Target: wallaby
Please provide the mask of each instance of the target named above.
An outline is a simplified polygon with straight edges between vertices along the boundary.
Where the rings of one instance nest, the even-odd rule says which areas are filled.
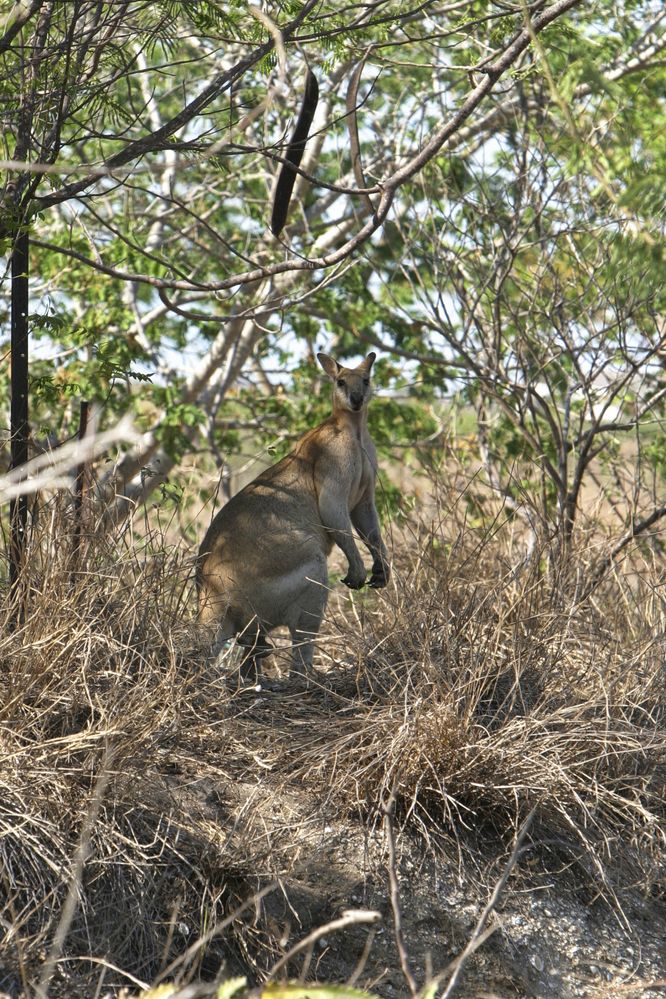
[[[327,354],[318,353],[319,363],[333,382],[333,413],[322,424],[305,434],[286,457],[257,476],[216,514],[202,542],[197,563],[197,584],[200,624],[218,626],[218,646],[236,634],[245,654],[240,667],[240,679],[255,684],[261,680],[261,659],[272,651],[266,633],[283,624],[289,628],[293,645],[292,667],[307,678],[312,669],[314,642],[320,627],[328,597],[327,557],[336,543],[348,559],[348,571],[342,582],[354,590],[363,587],[367,573],[352,533],[354,527],[374,559],[369,586],[386,587],[390,575],[387,554],[381,536],[375,501],[376,452],[367,429],[367,408],[371,393],[370,374],[376,355],[371,353],[355,368],[344,367]]]

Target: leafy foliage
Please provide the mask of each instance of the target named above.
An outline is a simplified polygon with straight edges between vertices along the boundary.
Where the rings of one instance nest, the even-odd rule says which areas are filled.
[[[156,455],[167,470],[204,440],[227,463],[253,443],[279,457],[297,434],[327,412],[313,353],[322,347],[348,359],[379,348],[373,430],[383,456],[431,467],[444,431],[438,415],[445,399],[456,399],[478,432],[484,475],[501,496],[531,508],[530,520],[567,547],[579,515],[581,490],[604,455],[617,471],[617,435],[650,433],[639,459],[657,471],[663,431],[664,195],[664,67],[650,3],[601,4],[593,21],[577,4],[547,26],[448,142],[417,163],[420,153],[466,99],[488,60],[499,58],[525,28],[525,14],[473,1],[446,12],[384,0],[357,16],[332,4],[269,3],[260,19],[244,3],[186,5],[163,1],[127,7],[60,4],[29,18],[0,53],[0,89],[6,107],[16,107],[4,135],[4,155],[54,167],[55,173],[9,173],[1,206],[7,246],[23,213],[32,221],[33,338],[39,345],[32,381],[33,425],[67,435],[75,429],[77,397],[96,401],[104,424],[129,407],[146,433],[145,453],[129,455],[119,472],[130,500],[146,495],[156,480],[142,469]],[[320,80],[320,116],[306,150],[284,247],[266,233],[272,185],[301,97],[304,60]],[[411,178],[395,187],[391,212],[381,226],[346,253],[377,207],[381,191],[400,168]],[[359,157],[352,156],[348,101],[355,106]],[[625,514],[629,520],[650,500],[644,493]],[[280,26],[284,48],[275,50],[273,26]],[[365,183],[371,198],[349,192]]]

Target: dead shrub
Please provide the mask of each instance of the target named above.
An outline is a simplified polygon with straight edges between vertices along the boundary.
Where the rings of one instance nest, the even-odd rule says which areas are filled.
[[[351,705],[330,717],[298,769],[299,778],[326,785],[342,806],[373,809],[397,787],[403,814],[430,842],[438,830],[453,835],[508,835],[536,805],[532,839],[544,862],[554,869],[573,859],[611,900],[620,886],[639,885],[644,892],[656,891],[666,835],[666,749],[664,688],[666,653],[666,605],[654,567],[637,561],[610,575],[590,596],[577,600],[590,565],[589,548],[573,552],[565,581],[536,553],[516,571],[505,534],[462,531],[455,537],[431,523],[395,552],[395,585],[379,603],[364,596],[350,598],[355,611],[334,629],[329,617],[329,646],[357,664],[358,708]]]

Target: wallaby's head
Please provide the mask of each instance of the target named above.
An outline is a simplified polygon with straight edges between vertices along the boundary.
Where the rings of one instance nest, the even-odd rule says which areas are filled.
[[[318,353],[317,357],[322,367],[332,380],[334,384],[333,393],[333,409],[358,412],[366,407],[372,395],[371,378],[371,370],[376,356],[375,352],[370,352],[361,364],[354,368],[343,367],[332,357],[323,353]]]

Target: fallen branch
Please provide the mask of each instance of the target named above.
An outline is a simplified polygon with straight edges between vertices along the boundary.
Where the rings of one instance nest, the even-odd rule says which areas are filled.
[[[71,488],[73,484],[72,473],[74,469],[88,462],[111,446],[121,441],[128,443],[137,443],[140,437],[133,428],[130,418],[124,418],[110,430],[67,443],[53,451],[45,452],[0,477],[0,502],[4,503],[17,497],[34,493],[46,488],[53,489]]]

